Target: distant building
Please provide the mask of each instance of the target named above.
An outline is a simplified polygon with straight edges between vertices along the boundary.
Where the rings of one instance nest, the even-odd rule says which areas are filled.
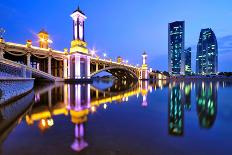
[[[184,52],[185,67],[185,75],[191,75],[192,74],[191,61],[191,47],[187,48]]]
[[[169,23],[168,38],[168,66],[169,74],[172,75],[178,75],[182,74],[182,76],[185,72],[185,65],[183,60],[184,58],[185,39],[185,22],[183,21],[175,21],[177,22]]]
[[[212,29],[208,28],[206,29],[202,29],[200,34],[199,41],[197,47],[196,66],[196,73],[201,75],[212,74],[216,74],[218,71],[218,49],[217,40],[215,35]]]

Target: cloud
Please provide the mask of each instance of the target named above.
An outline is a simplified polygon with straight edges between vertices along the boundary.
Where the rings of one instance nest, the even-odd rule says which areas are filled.
[[[218,46],[220,54],[231,53],[232,53],[232,35],[229,35],[222,37],[218,39]]]

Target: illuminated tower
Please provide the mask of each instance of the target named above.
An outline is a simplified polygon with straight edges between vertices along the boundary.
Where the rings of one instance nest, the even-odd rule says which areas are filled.
[[[84,29],[85,21],[87,18],[83,12],[81,11],[79,7],[78,8],[78,9],[71,14],[71,16],[73,20],[73,41],[71,43],[71,48],[70,52],[78,52],[88,54],[87,43],[85,41],[85,36]]]
[[[147,55],[145,51],[142,55],[142,62],[143,62],[140,72],[140,78],[141,80],[145,80],[149,79],[149,72],[147,62]]]
[[[183,21],[175,21],[177,22],[169,23],[168,32],[168,70],[170,75],[177,76],[185,73],[184,53],[185,43],[185,22]]]
[[[218,71],[218,45],[216,36],[212,29],[208,28],[207,29],[203,29],[201,30],[199,39],[197,47],[196,67],[196,73],[201,75],[210,74],[216,74]]]
[[[48,49],[49,47],[50,42],[51,44],[51,40],[49,38],[49,34],[43,29],[38,33],[37,37],[38,35],[39,41],[39,47],[42,48]]]
[[[85,41],[85,35],[84,30],[85,21],[87,18],[83,12],[81,11],[79,7],[78,8],[78,9],[71,14],[71,16],[73,20],[73,40],[71,43],[70,55],[68,59],[68,67],[69,65],[68,72],[68,79],[73,80],[86,80],[90,79],[90,56],[89,52],[87,48],[87,44]]]

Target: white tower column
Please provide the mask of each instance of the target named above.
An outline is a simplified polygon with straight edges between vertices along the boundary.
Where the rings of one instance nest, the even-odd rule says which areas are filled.
[[[64,79],[67,79],[68,77],[68,60],[66,58],[63,60],[64,66],[62,67],[64,67],[63,71],[65,72],[63,72],[64,76],[63,74]]]
[[[71,77],[71,58],[72,57],[68,56],[68,61],[67,59],[68,63],[68,79],[72,78]]]
[[[80,79],[81,78],[80,71],[80,55],[76,54],[75,57],[75,79]]]
[[[86,78],[90,79],[90,57],[88,55],[86,58],[86,66],[85,64],[86,68]]]

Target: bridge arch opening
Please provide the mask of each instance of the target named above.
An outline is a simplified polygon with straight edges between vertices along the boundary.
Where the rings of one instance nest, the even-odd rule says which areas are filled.
[[[110,73],[110,74],[118,79],[123,80],[138,80],[138,77],[135,72],[131,71],[131,70],[124,67],[114,66],[116,67],[112,66],[114,67],[107,67],[91,73],[91,77],[93,77],[98,74],[104,72]]]

